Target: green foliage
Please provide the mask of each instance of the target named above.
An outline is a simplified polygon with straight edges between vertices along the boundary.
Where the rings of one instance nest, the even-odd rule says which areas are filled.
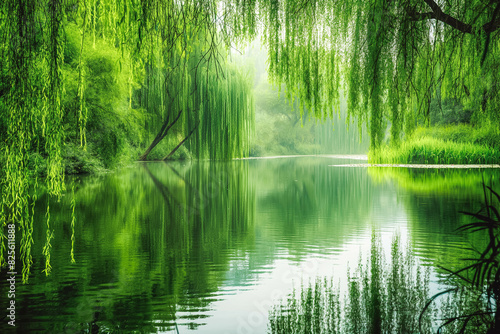
[[[78,144],[71,143],[67,143],[64,148],[64,153],[63,151],[65,170],[66,174],[98,173],[103,172],[106,170],[102,160],[94,155],[92,149],[82,150]]]
[[[285,83],[287,96],[291,99],[298,98],[302,107],[319,119],[332,114],[332,106],[338,105],[340,88],[343,84],[348,96],[349,115],[358,116],[360,121],[369,124],[372,149],[379,148],[385,137],[386,124],[391,123],[391,136],[396,144],[404,131],[410,131],[418,114],[429,123],[431,101],[436,98],[444,101],[455,100],[473,113],[472,119],[476,124],[492,122],[498,125],[500,98],[498,91],[500,60],[498,56],[498,4],[487,0],[472,1],[457,0],[442,2],[416,0],[406,1],[298,1],[277,0],[273,1],[259,1],[257,9],[263,20],[264,40],[269,49],[269,70],[271,79],[278,84]],[[242,18],[238,22],[241,27],[247,22]],[[248,14],[254,7],[244,10]]]
[[[253,78],[228,64],[222,70],[221,78],[215,68],[210,68],[200,73],[196,78],[197,92],[198,96],[194,108],[198,108],[195,118],[188,120],[192,127],[199,123],[198,130],[190,141],[189,146],[197,158],[226,159],[248,156],[250,135],[253,128],[254,112],[254,105],[252,87],[251,83]]]
[[[183,139],[181,133],[177,133],[176,135],[171,135],[167,137],[155,147],[148,157],[149,160],[156,161],[162,160],[165,156],[171,152],[179,142]],[[192,152],[187,149],[185,145],[182,145],[171,158],[173,160],[184,160],[193,158]]]
[[[456,101],[452,99],[447,99],[441,100],[441,97],[437,97],[439,98],[432,99],[429,109],[430,109],[430,121],[431,125],[438,126],[442,125],[455,124],[469,124],[471,121],[471,117],[472,111],[470,110],[464,109],[462,105]]]
[[[2,99],[7,108],[1,108],[2,114],[1,118],[6,120],[5,141],[2,141],[2,153],[5,164],[1,171],[1,180],[2,206],[0,216],[0,250],[4,249],[4,224],[16,224],[21,232],[19,257],[23,263],[22,278],[25,283],[30,273],[32,261],[31,253],[33,221],[31,204],[33,199],[30,193],[30,180],[33,175],[29,168],[29,160],[32,152],[47,151],[46,168],[46,183],[51,195],[59,196],[64,189],[64,180],[62,160],[62,145],[64,141],[64,133],[62,127],[62,81],[63,45],[61,40],[63,16],[61,9],[62,1],[54,0],[45,6],[37,7],[30,1],[4,1],[0,6],[0,55],[3,61],[1,67]],[[50,238],[47,238],[45,255],[46,269],[50,270]],[[4,266],[4,252],[0,251],[0,267]],[[47,216],[47,236],[51,235],[49,220]],[[38,21],[43,21],[45,25],[39,25]]]
[[[152,149],[168,134],[173,134],[173,138],[180,137],[173,147],[187,140],[186,146],[196,158],[225,159],[248,156],[249,140],[253,124],[254,107],[250,75],[226,61],[223,56],[216,65],[204,61],[203,49],[210,46],[199,36],[192,39],[193,46],[188,54],[183,50],[180,54],[177,49],[173,54],[168,54],[147,64],[147,83],[138,93],[141,106],[147,111],[148,117],[146,127],[157,135],[151,139],[152,143],[140,159],[146,159]],[[171,158],[168,150],[161,159]],[[224,50],[217,47],[217,52],[224,55]],[[169,64],[166,68],[162,68],[163,63]]]
[[[134,1],[94,1],[54,0],[20,1],[8,0],[0,4],[0,113],[2,163],[1,178],[2,207],[0,217],[0,250],[4,249],[4,226],[9,223],[19,224],[21,235],[20,257],[23,261],[23,281],[27,280],[31,268],[32,220],[30,189],[34,174],[32,166],[42,167],[50,195],[60,196],[65,187],[64,172],[84,172],[119,166],[137,157],[148,134],[144,131],[145,115],[133,100],[135,92],[144,81],[145,64],[156,56],[165,57],[160,66],[165,71],[179,59],[188,60],[196,48],[207,74],[216,73],[211,82],[219,82],[221,66],[227,69],[219,37],[221,24],[217,19],[216,3],[202,3],[190,1],[180,3],[169,1],[154,4]],[[225,101],[233,98],[232,107],[221,109],[221,102],[207,111],[219,113],[214,118],[225,122],[225,128],[219,129],[225,136],[208,144],[225,145],[220,156],[244,155],[247,150],[242,141],[231,140],[249,133],[248,118],[242,113],[251,112],[248,91],[240,92],[243,80],[230,80],[232,74],[226,77],[223,86],[230,94],[218,98]],[[46,261],[46,274],[50,272],[50,255],[52,247],[52,228],[49,209],[46,218],[46,239],[43,251]],[[189,133],[196,117],[186,116],[179,133]],[[191,94],[188,80],[180,80],[184,98]],[[199,141],[204,141],[213,129],[200,127],[203,135]],[[184,67],[183,72],[196,73],[192,68]],[[3,250],[0,254],[0,267],[4,265]],[[200,35],[204,43],[195,45]],[[244,94],[245,99],[237,94]]]
[[[129,57],[124,57],[116,48],[105,43],[101,38],[97,38],[95,49],[92,41],[82,41],[76,25],[68,24],[66,28],[66,41],[69,50],[74,50],[80,47],[88,51],[80,56],[68,59],[64,68],[66,93],[64,97],[65,123],[67,130],[67,137],[71,140],[66,149],[66,172],[74,173],[82,172],[97,171],[103,168],[113,168],[128,163],[137,155],[145,132],[143,128],[143,117],[140,110],[129,108],[129,91],[127,83],[131,74],[130,69],[131,61]],[[81,105],[78,97],[81,92],[79,78],[82,66],[85,74],[85,92],[82,98],[85,111],[85,141],[82,142],[80,125],[83,121],[80,114]],[[86,146],[84,150],[78,148],[79,143]]]
[[[433,303],[436,298],[444,294],[457,294],[468,299],[469,308],[446,318],[441,326],[442,328],[450,325],[454,325],[461,329],[455,333],[465,333],[467,329],[471,329],[475,332],[484,331],[488,333],[497,332],[500,327],[500,312],[498,305],[500,298],[500,276],[498,271],[500,255],[500,236],[499,232],[500,222],[500,215],[498,208],[500,201],[500,195],[491,188],[483,183],[484,207],[478,212],[461,212],[477,220],[463,225],[457,230],[471,234],[482,234],[482,242],[473,246],[478,257],[465,259],[470,264],[458,270],[449,270],[451,279],[459,279],[465,287],[450,289],[437,294],[432,297],[422,312],[422,316],[428,307]]]
[[[458,124],[460,125],[436,126],[428,128],[418,128],[415,132],[413,138],[423,138],[428,137],[460,143],[469,143],[487,146],[493,149],[500,149],[500,129],[493,126],[473,126],[465,124]]]
[[[300,106],[301,115],[307,112],[319,119],[330,117],[338,110],[341,85],[348,96],[348,120],[357,118],[360,132],[364,123],[368,124],[372,148],[377,149],[385,138],[386,124],[391,124],[391,140],[396,144],[414,129],[418,115],[429,121],[431,101],[438,96],[458,102],[472,112],[471,122],[478,126],[498,126],[500,119],[499,71],[497,22],[498,4],[487,0],[474,1],[466,6],[464,0],[447,1],[438,5],[433,1],[319,1],[263,0],[179,1],[7,0],[0,5],[0,128],[2,132],[2,211],[0,226],[12,221],[20,224],[23,233],[21,250],[26,266],[23,277],[27,277],[31,260],[30,211],[29,207],[30,157],[44,158],[46,184],[52,195],[59,196],[64,189],[64,148],[67,140],[90,151],[88,159],[74,153],[71,159],[98,160],[107,168],[119,166],[142,150],[151,135],[142,131],[172,120],[182,111],[182,120],[171,129],[196,157],[223,159],[245,155],[249,152],[248,138],[252,130],[253,108],[249,78],[226,62],[228,48],[235,42],[245,42],[256,35],[260,25],[269,51],[269,71],[272,82],[286,85],[285,95]],[[153,91],[153,99],[144,112],[143,94],[136,94],[142,84]]]
[[[371,151],[369,155],[369,161],[373,163],[430,164],[497,164],[500,160],[500,151],[491,148],[483,145],[468,143],[458,143],[450,141],[446,141],[429,137],[413,139],[404,142],[397,148],[393,147],[391,148],[383,147],[375,151]]]
[[[398,146],[394,145],[383,147],[377,150],[372,150],[369,155],[370,161],[376,163],[419,163],[442,164],[497,164],[500,160],[500,134],[499,130],[492,126],[488,127],[480,127],[463,124],[458,125],[436,126],[428,128],[421,127],[416,129],[413,134]]]

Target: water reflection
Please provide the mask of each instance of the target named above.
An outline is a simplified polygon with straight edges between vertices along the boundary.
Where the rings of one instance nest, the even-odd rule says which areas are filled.
[[[385,259],[379,236],[374,234],[372,238],[370,253],[365,261],[360,261],[354,271],[348,273],[348,284],[344,292],[340,290],[334,280],[318,278],[290,294],[282,303],[274,306],[270,313],[269,334],[296,333],[432,333],[431,315],[435,310],[428,310],[419,322],[419,314],[424,308],[428,298],[429,269],[419,267],[405,246],[400,244],[399,237],[395,237],[392,242],[389,260]]]
[[[213,162],[144,163],[107,175],[73,178],[76,215],[74,257],[77,263],[71,264],[71,191],[59,202],[50,203],[54,233],[52,260],[53,274],[47,278],[42,272],[44,261],[41,248],[45,239],[43,220],[47,198],[40,196],[34,233],[34,267],[29,286],[18,284],[17,332],[81,333],[94,331],[107,332],[173,332],[178,324],[180,332],[193,331],[204,333],[262,333],[266,331],[268,310],[302,281],[319,275],[346,281],[348,265],[356,265],[361,254],[369,251],[372,230],[380,232],[383,249],[387,249],[394,231],[399,231],[403,240],[411,242],[414,251],[429,265],[458,262],[458,253],[439,247],[443,244],[462,246],[467,242],[453,232],[460,222],[456,211],[474,207],[476,200],[472,186],[464,185],[460,192],[443,193],[433,189],[422,193],[389,176],[373,175],[371,168],[335,168],[328,165],[352,162],[331,158],[310,157],[306,158]],[[0,294],[5,295],[7,284],[2,271]],[[408,180],[420,180],[416,175],[410,175]]]
[[[499,186],[500,173],[498,169],[485,170],[471,169],[440,169],[432,170],[405,168],[369,168],[368,173],[376,184],[382,184],[393,183],[398,188],[410,229],[413,235],[414,251],[428,263],[450,269],[460,269],[463,265],[463,259],[473,255],[469,248],[473,245],[478,248],[483,241],[479,240],[476,236],[467,235],[458,235],[456,228],[470,222],[471,218],[460,213],[464,211],[476,212],[482,207],[484,202],[483,181],[495,187]]]

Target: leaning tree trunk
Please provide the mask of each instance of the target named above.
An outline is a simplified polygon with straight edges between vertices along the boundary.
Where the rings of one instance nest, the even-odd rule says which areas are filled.
[[[195,127],[191,130],[189,134],[166,156],[162,159],[163,161],[167,160],[181,147],[184,142],[190,138],[190,137],[194,132],[197,128],[199,124],[199,122],[198,122]]]
[[[143,161],[147,160],[147,157],[149,154],[167,134],[168,132],[171,128],[179,119],[181,115],[183,110],[180,110],[176,118],[169,124],[170,115],[168,115],[166,120],[163,124],[162,127],[155,138],[150,145],[143,154],[139,157],[139,161]]]

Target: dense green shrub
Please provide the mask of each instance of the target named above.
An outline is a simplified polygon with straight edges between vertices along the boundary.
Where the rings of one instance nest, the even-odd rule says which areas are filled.
[[[453,99],[443,99],[439,94],[436,98],[432,99],[429,107],[430,111],[430,119],[431,125],[438,125],[461,124],[467,124],[471,122],[472,111],[464,108],[460,103],[460,102]]]
[[[140,110],[130,108],[129,93],[129,60],[116,49],[98,39],[96,47],[87,40],[83,43],[84,52],[82,56],[82,68],[80,73],[80,58],[81,36],[77,28],[69,23],[66,30],[65,63],[63,67],[65,91],[63,102],[64,114],[64,123],[68,124],[67,139],[63,153],[67,173],[83,173],[100,171],[106,168],[113,168],[131,162],[139,155],[140,147],[146,131],[143,126],[143,119]],[[87,115],[85,127],[85,137],[82,139],[78,130],[80,107],[78,91],[80,85],[84,85],[84,108]],[[80,146],[85,146],[83,151]]]

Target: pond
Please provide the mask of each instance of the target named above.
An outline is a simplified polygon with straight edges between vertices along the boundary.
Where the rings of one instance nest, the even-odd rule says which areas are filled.
[[[45,261],[42,252],[46,237],[45,212],[48,198],[42,194],[36,206],[32,274],[27,285],[18,282],[16,292],[16,328],[11,332],[68,333],[119,333],[264,333],[268,330],[268,310],[301,285],[317,277],[326,277],[344,286],[348,270],[370,251],[372,235],[378,235],[383,249],[388,250],[395,234],[408,245],[418,264],[430,268],[431,291],[441,290],[439,280],[444,274],[438,267],[458,268],[469,240],[455,231],[465,220],[460,211],[478,211],[482,200],[482,178],[498,183],[499,169],[442,169],[361,167],[359,159],[341,159],[335,155],[239,160],[224,162],[193,161],[161,163],[141,163],[105,175],[68,178],[68,192],[60,201],[50,201],[51,228],[53,232],[51,259],[52,272],[48,277],[42,272]],[[0,287],[2,296],[7,294],[6,272],[2,271]],[[75,198],[75,223],[72,227],[71,200]]]

